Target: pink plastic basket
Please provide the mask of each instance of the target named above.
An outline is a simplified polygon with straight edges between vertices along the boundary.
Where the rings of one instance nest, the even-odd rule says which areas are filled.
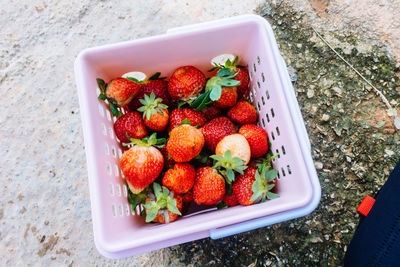
[[[100,253],[109,258],[121,258],[206,237],[218,238],[306,215],[317,206],[320,198],[320,186],[311,156],[309,140],[284,61],[280,55],[271,27],[264,18],[254,15],[236,17],[173,29],[162,35],[122,43],[87,49],[81,52],[75,61],[75,72],[80,104],[87,162],[95,244]],[[226,53],[238,55],[242,61],[248,63],[251,78],[252,100],[259,113],[259,124],[267,130],[272,146],[272,151],[281,155],[274,160],[274,165],[279,171],[279,198],[260,204],[245,207],[241,206],[220,210],[210,210],[197,214],[189,214],[170,224],[146,224],[138,212],[132,213],[127,200],[127,188],[118,164],[121,151],[113,131],[113,119],[105,104],[97,100],[98,90],[95,78],[100,77],[107,81],[124,73],[134,70],[139,70],[149,74],[159,70],[165,76],[169,76],[174,69],[183,65],[193,65],[205,72],[210,68],[210,59],[217,55]]]

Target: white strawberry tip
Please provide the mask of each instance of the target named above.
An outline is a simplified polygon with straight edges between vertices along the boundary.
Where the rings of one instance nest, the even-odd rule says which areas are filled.
[[[134,72],[129,72],[122,75],[121,77],[125,78],[130,77],[137,79],[139,81],[144,81],[146,79],[147,75],[145,73],[136,71],[132,71]]]
[[[231,54],[222,54],[213,58],[210,63],[211,63],[212,66],[215,66],[215,64],[225,66],[225,64],[228,59],[232,62],[234,61],[235,57],[235,55]]]

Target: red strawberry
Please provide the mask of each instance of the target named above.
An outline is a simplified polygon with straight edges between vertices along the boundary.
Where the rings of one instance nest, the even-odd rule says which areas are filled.
[[[173,192],[174,191],[170,191],[165,187],[161,187],[158,183],[153,183],[154,193],[149,193],[144,205],[146,212],[146,222],[150,222],[169,223],[174,221],[181,215],[182,205],[182,196]]]
[[[144,99],[140,99],[140,103],[144,105],[136,110],[143,112],[144,124],[149,128],[155,131],[163,131],[166,127],[168,123],[169,116],[168,109],[167,105],[161,103],[163,99],[157,98],[153,92],[149,96],[144,94]]]
[[[206,79],[204,74],[200,70],[195,67],[191,66],[183,66],[176,69],[169,79],[168,88],[168,92],[173,100],[179,100],[186,101],[191,100],[197,97],[203,89],[206,83]]]
[[[188,108],[177,108],[172,111],[170,115],[170,120],[169,129],[171,130],[177,126],[179,126],[185,119],[189,120],[191,125],[194,126],[201,125],[201,126],[205,124],[207,120],[204,114],[200,111]]]
[[[204,113],[207,120],[211,120],[221,115],[221,109],[215,106],[216,105],[213,105],[206,107],[201,111]]]
[[[163,185],[169,189],[177,193],[182,194],[188,192],[193,186],[196,173],[194,168],[191,164],[187,163],[176,163],[173,169],[169,169],[165,174],[162,180]]]
[[[169,154],[167,150],[167,147],[165,146],[163,146],[160,150],[164,158],[164,162],[165,168],[172,168],[175,163],[176,163]]]
[[[247,206],[253,204],[255,201],[250,200],[253,194],[252,186],[255,179],[256,181],[255,176],[257,169],[252,167],[249,167],[245,170],[243,175],[239,175],[237,176],[233,185],[233,193],[236,197],[238,201],[241,205]]]
[[[196,177],[193,189],[193,198],[195,203],[199,204],[212,205],[217,203],[222,200],[225,194],[225,183],[224,179],[216,170],[209,167],[202,167],[196,170]]]
[[[239,99],[243,97],[248,97],[249,91],[249,83],[250,79],[248,69],[246,68],[236,68],[235,72],[239,71],[236,77],[234,77],[234,80],[236,80],[240,81],[240,85],[238,87],[237,85],[238,95],[238,99]]]
[[[129,110],[134,111],[135,111],[140,107],[143,105],[140,103],[140,99],[144,99],[145,94],[149,95],[153,92],[155,94],[156,98],[161,98],[163,104],[168,105],[170,104],[170,95],[169,97],[167,86],[168,88],[168,82],[164,80],[160,79],[156,79],[154,80],[150,80],[143,84],[141,84],[141,89],[137,96],[130,102],[128,106]]]
[[[251,155],[250,147],[245,137],[239,134],[233,134],[225,137],[218,143],[215,150],[215,154],[217,155],[224,156],[227,151],[230,151],[231,158],[236,157],[237,157],[243,161],[244,165],[246,165],[249,163]]]
[[[230,196],[227,194],[224,195],[223,200],[227,205],[231,207],[234,206],[238,205],[239,203],[237,199],[235,194],[231,193],[233,194]]]
[[[267,133],[263,128],[258,126],[254,124],[247,124],[242,126],[239,130],[239,134],[243,135],[246,139],[250,145],[251,155],[253,158],[257,158],[263,156],[268,150],[268,137]]]
[[[263,202],[267,199],[273,199],[279,197],[279,195],[271,192],[271,191],[275,186],[274,182],[276,178],[278,172],[274,169],[270,169],[270,164],[268,167],[265,163],[258,169],[253,167],[249,167],[245,170],[243,175],[239,175],[236,179],[233,185],[233,192],[236,196],[240,204],[245,206],[260,202]]]
[[[220,108],[224,108],[231,107],[235,105],[238,97],[237,91],[237,87],[222,87],[221,96],[218,100],[214,101],[215,105]]]
[[[227,113],[228,117],[234,122],[238,123],[239,124],[252,124],[256,123],[257,119],[257,112],[253,105],[250,103],[246,101],[240,101],[236,103],[236,105],[229,109]]]
[[[114,124],[114,130],[116,135],[121,143],[129,143],[130,141],[125,134],[128,134],[132,138],[141,139],[147,136],[147,130],[143,121],[141,114],[138,112],[128,112],[117,119]]]
[[[168,152],[171,156],[176,162],[187,162],[197,156],[201,151],[204,145],[204,138],[202,132],[194,127],[190,125],[185,124],[175,128],[171,131],[169,139],[167,143],[167,148]]]
[[[116,105],[121,107],[127,104],[139,93],[140,89],[140,84],[125,78],[120,77],[110,81],[105,90],[105,94],[108,100],[112,103]]]
[[[200,129],[204,135],[205,143],[205,145],[210,151],[215,152],[215,149],[219,141],[223,139],[226,136],[231,134],[236,133],[236,128],[234,124],[226,117],[218,117],[213,119],[207,123],[201,128]]]
[[[135,139],[131,139],[133,146],[122,154],[120,161],[120,166],[123,173],[133,194],[138,194],[156,179],[162,171],[164,163],[164,159],[160,151],[151,145],[157,145],[157,140],[154,133],[151,137],[143,140]]]
[[[193,201],[193,194],[192,190],[189,190],[187,193],[183,194],[183,202],[185,203],[189,203]]]

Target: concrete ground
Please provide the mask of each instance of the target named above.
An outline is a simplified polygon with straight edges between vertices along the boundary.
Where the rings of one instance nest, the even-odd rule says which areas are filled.
[[[345,54],[347,59],[362,70],[384,92],[395,108],[399,97],[399,79],[400,47],[400,17],[396,16],[400,6],[400,0],[386,1],[311,0],[277,1],[246,0],[200,1],[107,1],[57,1],[53,0],[13,1],[0,0],[0,76],[0,97],[3,101],[0,116],[0,152],[0,266],[103,266],[230,265],[262,265],[266,266],[297,265],[312,265],[320,260],[326,265],[340,265],[346,245],[352,234],[357,221],[352,210],[364,193],[375,193],[399,158],[399,135],[380,100],[368,90],[358,76],[350,73],[311,31],[311,25],[323,34],[328,41]],[[283,54],[293,74],[297,75],[295,87],[313,145],[313,156],[316,161],[324,195],[319,210],[303,219],[217,241],[204,240],[115,261],[102,257],[94,248],[85,156],[78,103],[72,64],[77,54],[84,48],[160,34],[172,27],[237,15],[246,13],[257,13],[265,16],[273,25]],[[325,102],[333,96],[329,90],[336,84],[343,94],[338,100],[338,107],[332,108]],[[322,79],[320,73],[325,68],[326,73],[345,73],[339,82],[329,75]],[[355,108],[347,110],[357,98],[366,99]],[[373,150],[365,144],[375,144],[377,139],[382,143]],[[313,72],[309,67],[311,61],[321,67]],[[342,196],[345,192],[353,192],[348,197],[344,196],[338,202],[335,196]],[[387,122],[380,128],[373,128],[381,121]],[[268,242],[260,240],[259,236],[268,236]],[[323,114],[330,115],[330,119],[321,119]],[[352,84],[344,82],[347,78],[353,80]],[[342,153],[330,153],[338,148]],[[339,148],[327,144],[338,143]],[[303,34],[297,34],[295,29],[300,29]],[[309,236],[308,229],[314,233]],[[304,240],[303,246],[297,245]]]

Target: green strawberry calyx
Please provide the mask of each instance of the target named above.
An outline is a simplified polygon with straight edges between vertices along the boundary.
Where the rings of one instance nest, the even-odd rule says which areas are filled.
[[[123,115],[123,113],[118,109],[118,105],[116,105],[112,99],[109,99],[106,94],[107,83],[105,83],[105,81],[100,78],[97,78],[96,80],[99,88],[101,92],[98,97],[98,99],[103,101],[108,100],[110,107],[111,112],[115,117],[119,117]]]
[[[132,138],[127,134],[126,133],[127,138],[132,142],[128,143],[122,143],[122,146],[130,146],[135,145],[148,147],[153,146],[160,148],[164,147],[166,143],[166,138],[161,138],[157,139],[157,135],[158,134],[154,133],[153,134],[142,139],[138,139]]]
[[[217,75],[209,79],[206,84],[205,92],[192,102],[189,105],[197,110],[201,110],[212,103],[212,102],[220,99],[222,92],[222,87],[234,87],[240,85],[240,81],[235,80],[232,78],[236,77],[239,72],[235,72],[235,70],[231,69],[223,68],[218,71]]]
[[[156,98],[154,92],[151,92],[150,97],[146,94],[144,95],[144,99],[139,99],[140,102],[143,106],[137,109],[139,112],[143,112],[143,118],[145,118],[150,121],[151,116],[157,113],[158,112],[163,114],[163,110],[168,108],[168,106],[164,104],[162,104],[163,99],[161,98]]]
[[[214,164],[213,168],[217,169],[226,179],[227,183],[230,184],[234,181],[235,177],[235,173],[233,172],[236,172],[243,175],[243,172],[247,167],[240,158],[236,157],[232,157],[231,151],[227,150],[224,155],[225,156],[217,155],[213,155],[209,157],[213,159],[214,159]]]
[[[279,194],[274,193],[270,191],[276,186],[273,182],[276,178],[278,174],[277,170],[272,168],[271,161],[279,154],[276,154],[266,159],[262,160],[262,163],[256,165],[258,168],[255,174],[255,180],[252,185],[253,196],[249,199],[255,203],[262,202],[266,201],[267,199],[271,200],[279,197]]]
[[[154,220],[158,213],[165,218],[166,223],[169,223],[169,216],[168,211],[169,211],[178,215],[182,215],[177,206],[177,202],[174,196],[174,192],[169,190],[163,186],[162,187],[157,183],[153,183],[153,193],[151,192],[146,195],[152,200],[143,205],[145,209],[148,209],[148,212],[146,212],[146,222],[150,222]]]
[[[148,193],[150,190],[149,186],[148,188],[147,186],[144,190],[137,194],[133,194],[129,188],[128,186],[128,201],[131,205],[132,212],[135,213],[135,211],[136,207],[140,204],[144,204]]]

